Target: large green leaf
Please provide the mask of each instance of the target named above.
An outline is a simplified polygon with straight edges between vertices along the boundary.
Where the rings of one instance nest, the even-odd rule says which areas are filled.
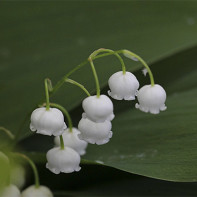
[[[104,146],[92,146],[89,150],[86,158],[90,160],[98,160],[106,165],[130,172],[156,178],[174,181],[197,181],[197,171],[196,167],[197,161],[196,157],[197,151],[196,147],[197,129],[196,115],[197,113],[197,99],[196,101],[197,93],[197,89],[187,92],[174,95],[169,98],[167,102],[168,110],[156,116],[142,113],[132,108],[117,115],[113,123],[114,135],[110,143]]]
[[[5,2],[1,2],[0,11],[1,16],[0,59],[0,88],[1,96],[0,98],[1,112],[0,116],[1,124],[15,132],[24,118],[40,100],[44,96],[43,85],[43,79],[48,76],[56,83],[63,75],[86,58],[92,51],[98,48],[103,47],[115,49],[126,48],[137,52],[149,62],[156,61],[183,49],[194,45],[197,41],[196,35],[197,31],[195,20],[196,19],[197,2],[171,2],[167,1],[161,2],[148,2],[144,1],[136,2],[114,2],[111,1],[107,2]],[[70,110],[80,103],[84,96],[78,89],[68,85],[51,100],[60,103]],[[108,78],[114,71],[119,69],[118,62],[109,57],[106,61],[101,61],[98,67],[98,72],[102,86],[105,85]],[[89,66],[72,76],[79,81],[83,82],[92,91],[95,87]],[[28,131],[27,124],[23,133]],[[139,68],[139,65],[133,69]]]
[[[82,167],[81,171],[77,172],[78,173],[56,175],[48,171],[45,167],[45,163],[43,164],[39,164],[39,169],[42,176],[41,180],[42,184],[46,185],[54,191],[55,197],[76,196],[114,196],[196,196],[197,194],[196,187],[197,183],[178,183],[166,181],[158,180],[136,175],[115,169],[106,167],[102,165],[81,165]],[[34,158],[33,154],[30,155]],[[33,179],[33,176],[30,178]]]
[[[197,111],[197,102],[196,98],[197,94],[196,84],[197,72],[195,65],[195,59],[191,60],[197,52],[197,47],[187,51],[184,51],[165,60],[152,65],[152,70],[156,71],[160,65],[160,72],[155,74],[155,79],[165,85],[168,94],[167,103],[168,110],[157,115],[146,114],[134,108],[134,102],[118,101],[114,101],[116,116],[113,122],[113,130],[114,134],[112,140],[107,144],[102,146],[90,145],[85,158],[92,162],[102,163],[104,165],[114,167],[125,171],[165,180],[178,181],[187,181],[191,182],[196,181],[197,175],[196,167],[197,162],[196,157],[196,145],[195,141],[197,133],[196,117]],[[30,150],[46,151],[53,146],[53,142],[48,138],[36,135],[36,138],[29,138],[25,143],[31,146]],[[72,112],[73,117],[78,121],[81,115],[80,107]],[[42,155],[40,159],[36,153],[32,157],[37,161],[46,162],[46,158]],[[146,79],[142,76],[141,71],[136,73],[141,82],[145,83]],[[83,160],[82,163],[87,164],[88,162]],[[174,77],[170,75],[171,71],[174,75]],[[188,60],[190,60],[190,65],[188,66]],[[174,64],[173,68],[170,67]],[[40,144],[38,148],[36,146]],[[35,146],[35,141],[37,142]]]
[[[158,62],[152,66],[154,72],[160,66],[159,73],[155,73],[155,79],[165,85],[168,94],[167,103],[167,110],[156,115],[147,114],[137,110],[133,107],[135,102],[115,102],[116,116],[113,122],[113,127],[114,135],[110,143],[103,146],[93,146],[89,147],[87,156],[84,158],[94,161],[99,160],[105,165],[114,167],[125,171],[143,175],[160,179],[175,181],[197,181],[197,172],[196,168],[197,162],[196,156],[197,152],[196,150],[197,126],[196,119],[197,115],[197,92],[196,85],[197,71],[194,59],[197,49],[193,48],[192,50],[184,51],[163,61]],[[139,79],[141,74],[142,73],[137,73]],[[141,78],[142,84],[145,81]]]

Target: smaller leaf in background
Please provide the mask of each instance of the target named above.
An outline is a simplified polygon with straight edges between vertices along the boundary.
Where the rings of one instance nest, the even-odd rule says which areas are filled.
[[[5,184],[6,186],[9,182],[9,178],[10,170],[9,162],[10,162],[8,157],[2,152],[0,152],[0,190],[5,187]]]

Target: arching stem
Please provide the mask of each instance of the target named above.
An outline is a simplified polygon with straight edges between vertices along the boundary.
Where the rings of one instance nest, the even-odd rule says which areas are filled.
[[[71,118],[67,110],[62,106],[58,104],[54,103],[50,103],[50,106],[60,109],[66,117],[68,121],[68,123],[69,131],[72,132],[72,128],[73,126]]]
[[[110,49],[106,49],[102,48],[100,49],[99,49],[93,52],[90,56],[92,59],[96,57],[97,56],[98,58],[98,54],[104,52],[112,53],[114,55],[118,58],[121,64],[123,73],[124,75],[126,72],[126,67],[122,58],[118,53],[115,53],[117,52]]]
[[[63,136],[62,135],[58,136],[60,137],[60,146],[61,150],[64,150],[64,146],[65,148],[64,143]]]
[[[50,106],[49,101],[49,90],[48,83],[49,79],[45,79],[44,84],[45,84],[45,88],[46,102],[46,110],[49,110]]]
[[[89,58],[89,61],[91,66],[95,81],[96,85],[97,98],[101,97],[100,96],[100,86],[97,73],[96,74],[96,70],[95,67],[91,58]]]
[[[7,129],[3,127],[0,127],[0,130],[5,132],[9,138],[13,140],[15,137],[10,130]]]
[[[143,65],[147,70],[150,78],[151,86],[154,86],[155,82],[154,83],[154,78],[152,72],[146,62],[139,56],[132,52],[128,50],[122,50],[122,52],[119,52],[124,54],[128,57],[129,56],[137,58]]]
[[[77,86],[83,90],[87,95],[88,96],[90,96],[90,94],[86,88],[81,84],[71,79],[68,78],[64,81],[72,84],[73,84]]]
[[[39,177],[38,171],[36,166],[32,160],[28,157],[25,155],[21,153],[13,153],[16,155],[24,159],[29,163],[32,168],[34,174],[35,182],[35,187],[38,188],[40,186]]]

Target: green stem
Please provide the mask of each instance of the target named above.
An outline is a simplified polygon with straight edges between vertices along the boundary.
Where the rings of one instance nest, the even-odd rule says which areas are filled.
[[[101,52],[104,52],[102,51],[106,49],[103,48],[99,48],[101,49],[98,49],[91,53],[89,57],[93,58],[92,59],[96,56]]]
[[[104,57],[108,56],[113,55],[116,53],[117,55],[117,53],[121,53],[123,51],[121,50],[117,51],[115,51],[111,52],[98,55],[92,58],[92,60],[98,59]]]
[[[49,94],[48,81],[50,79],[45,79],[44,84],[45,84],[45,88],[46,102],[46,110],[49,110],[50,106],[49,101]]]
[[[89,62],[88,59],[86,60],[77,66],[68,73],[59,81],[57,83],[54,87],[53,90],[52,90],[50,95],[52,95],[63,85],[65,81],[70,75],[84,66]]]
[[[65,81],[66,82],[73,84],[81,88],[87,95],[88,96],[90,96],[90,94],[86,88],[81,84],[71,79],[67,78]]]
[[[63,112],[66,117],[68,121],[68,126],[71,133],[72,131],[73,126],[71,118],[67,110],[62,106],[58,104],[54,103],[50,103],[51,106],[54,107],[58,108],[59,109]]]
[[[89,63],[89,59],[87,59],[73,69],[68,73],[64,76],[63,77],[60,81],[59,80],[55,86],[54,86],[52,91],[50,92],[50,96],[52,96],[64,83],[67,78],[76,71],[83,67],[84,66],[88,63]],[[103,54],[95,56],[96,57],[92,57],[92,60],[98,59],[104,57],[111,55],[114,55],[116,53],[122,53],[122,50],[118,50],[120,51],[116,51]]]
[[[47,81],[48,91],[51,92],[53,90],[52,81],[48,78],[44,79]]]
[[[99,53],[103,52],[107,52],[111,53],[116,56],[119,60],[121,64],[123,73],[124,75],[126,72],[126,67],[123,60],[119,54],[115,51],[109,49],[105,49],[101,48],[102,49],[99,49],[93,52],[90,56],[92,58],[96,57]]]
[[[139,56],[132,52],[128,50],[122,50],[122,52],[120,53],[131,55],[133,57],[137,58],[144,66],[147,70],[150,78],[151,84],[153,87],[155,83],[154,81],[154,78],[152,72],[146,62]]]
[[[64,150],[64,143],[63,136],[62,135],[58,136],[60,137],[60,146],[61,150]]]
[[[0,127],[0,130],[4,131],[8,136],[9,137],[11,137],[9,138],[13,140],[15,137],[10,130],[7,129],[3,127]]]
[[[34,174],[35,180],[35,187],[38,188],[39,188],[40,185],[38,171],[36,165],[34,163],[30,158],[23,154],[19,153],[14,153],[14,154],[19,156],[20,157],[21,157],[27,161],[30,165],[32,168]]]
[[[89,61],[91,66],[95,81],[96,85],[97,96],[99,99],[100,95],[100,87],[97,72],[96,74],[96,69],[95,68],[92,60],[90,56]]]

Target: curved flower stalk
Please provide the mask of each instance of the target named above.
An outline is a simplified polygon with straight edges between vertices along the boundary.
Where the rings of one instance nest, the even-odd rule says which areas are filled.
[[[35,183],[35,187],[38,188],[40,185],[39,176],[37,168],[35,164],[30,158],[23,154],[19,153],[14,153],[14,155],[20,157],[28,162],[32,169],[34,174]]]
[[[16,185],[19,189],[23,188],[23,187],[25,183],[25,169],[21,164],[17,163],[17,165],[15,162],[15,164],[11,166],[11,170],[10,181],[13,185]]]
[[[133,61],[139,60],[146,69],[149,75],[151,84],[153,86],[155,84],[153,75],[151,70],[145,61],[139,56],[132,52],[128,50],[122,50],[119,52],[124,54],[122,55],[124,55],[130,59],[135,60]]]
[[[5,132],[8,137],[13,140],[14,138],[15,140],[15,137],[11,131],[3,127],[0,127],[0,131],[1,131]]]

